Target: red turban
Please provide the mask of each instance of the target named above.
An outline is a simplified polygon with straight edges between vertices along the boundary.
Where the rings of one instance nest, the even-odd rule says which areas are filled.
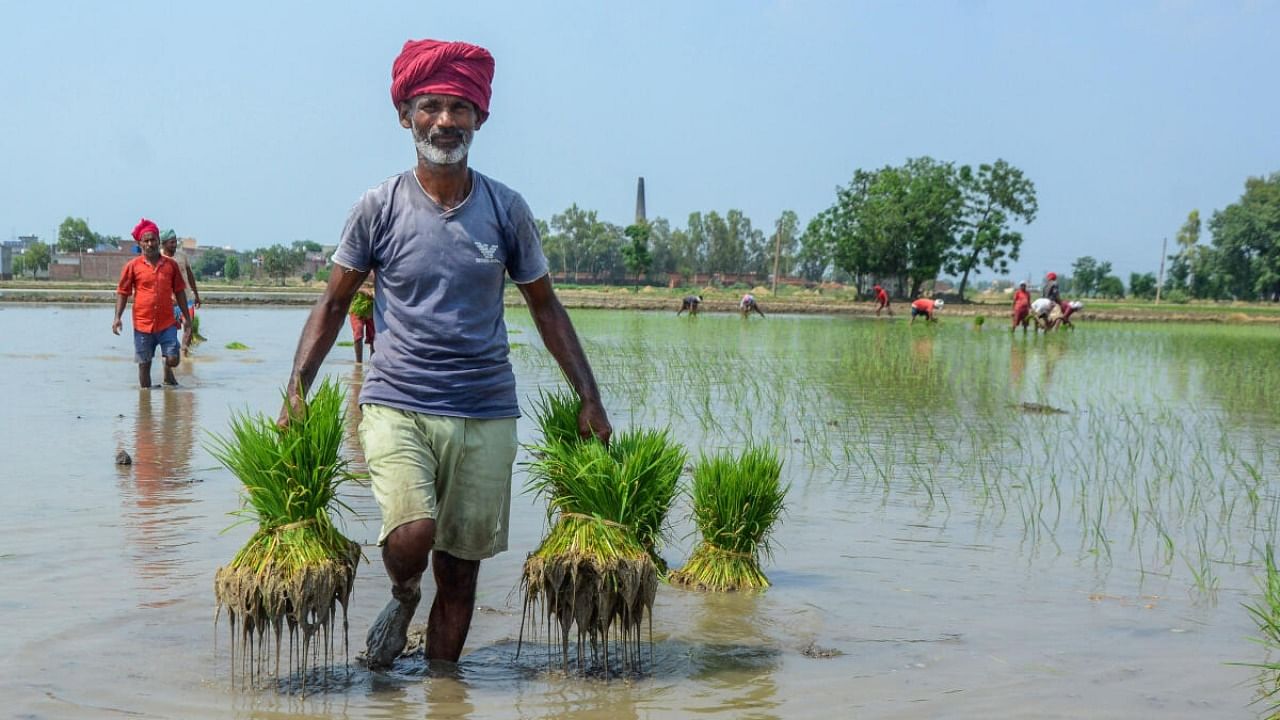
[[[489,103],[495,64],[492,55],[483,48],[463,42],[448,42],[426,39],[406,41],[400,54],[393,63],[392,72],[391,97],[395,106],[421,94],[434,93],[458,96],[474,104],[479,111],[479,121],[483,122],[489,116]]]
[[[1049,272],[1046,276],[1048,280],[1053,281],[1057,279],[1056,273],[1052,272]]]
[[[158,226],[150,220],[142,218],[132,231],[132,236],[136,242],[140,242],[142,235],[148,232],[153,232],[159,234]]]

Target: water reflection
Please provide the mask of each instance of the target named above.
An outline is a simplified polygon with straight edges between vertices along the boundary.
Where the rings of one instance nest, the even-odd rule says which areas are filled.
[[[132,465],[120,467],[120,486],[124,509],[124,525],[144,597],[141,607],[162,607],[177,601],[181,584],[195,577],[195,572],[182,572],[185,556],[181,548],[194,542],[188,535],[191,515],[186,506],[195,501],[191,496],[191,465],[195,439],[196,393],[182,388],[162,389],[138,390],[132,442]]]
[[[708,593],[703,595],[694,616],[692,637],[697,641],[690,649],[690,677],[716,689],[715,698],[716,708],[685,707],[687,710],[705,712],[719,708],[732,710],[736,717],[770,718],[778,716],[769,711],[778,708],[777,687],[774,675],[779,669],[781,654],[762,630],[767,625],[759,610],[765,596],[748,593],[717,594]]]
[[[1019,395],[1022,387],[1027,361],[1026,339],[1025,335],[1020,342],[1016,337],[1011,345],[1010,364],[1010,384],[1015,396]]]

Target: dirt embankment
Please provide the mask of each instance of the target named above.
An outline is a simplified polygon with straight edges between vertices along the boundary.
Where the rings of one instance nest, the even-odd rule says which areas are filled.
[[[1082,321],[1136,322],[1184,322],[1280,325],[1280,312],[1246,312],[1239,306],[1136,305],[1132,307],[1085,308],[1075,316]],[[663,292],[636,292],[623,288],[601,290],[559,286],[556,291],[563,304],[570,308],[657,311],[675,313],[680,307],[680,299]],[[0,303],[115,303],[114,289],[107,287],[60,287],[56,284],[29,285],[0,283]],[[200,294],[205,305],[232,305],[309,306],[320,297],[320,288],[265,288],[207,289]],[[761,307],[766,314],[806,314],[875,317],[874,303],[807,295],[802,298],[774,299],[758,295]],[[972,318],[983,316],[992,327],[1004,326],[1009,320],[1009,309],[1005,305],[977,303],[948,303],[939,313],[939,318]],[[700,309],[701,313],[737,313],[737,298],[705,297]],[[505,299],[508,306],[523,306],[523,299],[515,287],[509,287]],[[910,318],[910,306],[903,301],[893,304],[895,318]]]

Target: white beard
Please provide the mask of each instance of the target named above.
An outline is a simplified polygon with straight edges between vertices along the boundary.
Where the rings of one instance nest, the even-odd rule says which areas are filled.
[[[461,162],[467,157],[474,135],[473,131],[462,131],[462,142],[453,149],[445,149],[437,146],[432,142],[431,133],[421,137],[415,129],[413,135],[419,156],[424,159],[430,164],[439,165],[453,165]]]

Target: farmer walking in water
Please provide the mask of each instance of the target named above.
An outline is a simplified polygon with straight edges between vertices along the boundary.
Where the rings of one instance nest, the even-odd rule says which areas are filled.
[[[383,522],[378,539],[393,597],[368,632],[365,659],[371,668],[387,668],[405,647],[409,625],[421,597],[420,582],[430,564],[437,589],[428,618],[426,658],[457,662],[471,625],[480,562],[507,549],[512,465],[517,451],[516,422],[519,411],[503,313],[503,285],[508,275],[521,291],[541,337],[582,402],[578,432],[608,442],[612,431],[593,374],[569,317],[553,291],[533,214],[520,194],[467,166],[472,137],[488,117],[494,61],[488,50],[464,42],[407,41],[392,67],[391,98],[403,128],[410,130],[417,154],[416,166],[367,191],[354,206],[344,228],[328,284],[303,327],[285,396],[296,412],[341,327],[354,293],[374,270],[379,351],[371,356],[360,397],[363,416],[358,430]],[[289,407],[283,409],[280,423],[288,423]]]
[[[176,232],[171,229],[165,229],[160,238],[162,252],[164,256],[175,261],[180,269],[180,276],[191,290],[193,298],[187,304],[187,308],[190,319],[194,319],[196,310],[202,306],[194,272],[191,266],[188,256],[178,248],[178,242]],[[190,347],[194,334],[194,322],[186,322],[182,328],[181,349],[184,356],[189,355]],[[180,319],[180,314],[177,308],[175,297],[175,320]]]
[[[1024,281],[1019,283],[1017,288],[1014,293],[1013,302],[1013,320],[1011,328],[1012,333],[1020,324],[1026,334],[1030,320],[1031,304],[1031,298],[1027,288],[1027,283]]]
[[[179,385],[172,370],[180,363],[180,349],[174,313],[176,303],[183,323],[190,323],[184,283],[178,264],[161,253],[158,226],[144,217],[131,232],[143,254],[132,259],[123,267],[118,285],[112,333],[119,335],[122,328],[122,316],[130,298],[134,299],[132,315],[133,336],[139,383],[142,388],[152,388],[150,371],[156,348],[160,347],[164,362],[164,385],[169,386]]]

